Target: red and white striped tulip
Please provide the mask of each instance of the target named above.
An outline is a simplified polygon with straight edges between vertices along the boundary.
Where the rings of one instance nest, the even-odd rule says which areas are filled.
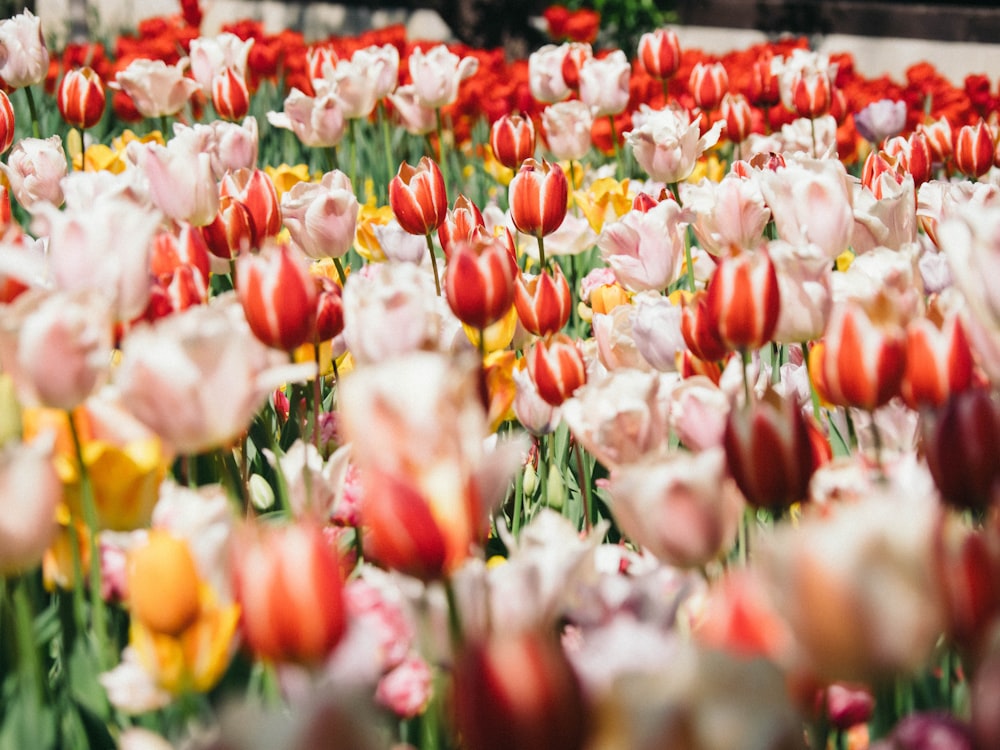
[[[556,333],[536,342],[529,351],[527,357],[527,368],[541,398],[553,406],[559,406],[579,388],[586,383],[586,369],[582,354],[574,339],[563,333]]]
[[[707,286],[705,303],[710,325],[718,332],[719,340],[730,350],[750,350],[758,348],[770,340],[774,333],[780,312],[780,294],[775,268],[766,251],[759,250],[722,257]]]
[[[395,216],[400,225],[406,232],[416,235],[426,235],[436,230],[445,220],[448,209],[448,201],[443,176],[438,165],[431,158],[424,156],[415,168],[406,162],[401,163],[396,176],[389,183],[389,202]]]
[[[559,265],[555,263],[552,268],[545,268],[539,275],[519,274],[515,282],[514,301],[519,319],[526,330],[537,336],[545,336],[560,331],[567,323],[571,314],[572,298],[570,287]]]
[[[450,307],[460,321],[474,328],[484,329],[502,318],[510,309],[514,302],[514,282],[517,272],[517,266],[505,243],[500,238],[484,239],[469,241],[459,241],[453,245],[445,273],[445,295]]]
[[[730,351],[720,336],[708,309],[708,299],[706,290],[701,290],[683,304],[681,324],[681,333],[690,352],[695,358],[704,362],[714,362],[724,358]]]
[[[57,103],[61,115],[68,124],[80,129],[90,128],[97,124],[103,116],[105,110],[106,96],[102,80],[92,68],[87,66],[82,68],[68,71],[61,80],[57,94]]]
[[[965,175],[973,179],[977,179],[983,175],[993,166],[995,142],[990,126],[981,118],[975,125],[966,125],[961,127],[954,136],[953,154],[956,167]]]
[[[753,111],[747,98],[741,94],[732,94],[727,92],[723,97],[720,106],[720,113],[726,124],[726,134],[730,141],[738,144],[745,140],[753,130]]]
[[[298,523],[286,526],[267,526],[263,524],[248,528],[235,540],[233,558],[233,582],[235,598],[240,603],[242,632],[248,648],[256,655],[273,662],[318,665],[332,652],[346,630],[346,611],[342,568],[337,555],[319,525]]]
[[[568,204],[568,182],[565,174],[558,164],[527,159],[523,163],[509,185],[509,205],[513,223],[520,232],[537,237],[541,237],[550,234],[559,228],[566,216]]]
[[[450,258],[452,244],[458,241],[471,241],[485,229],[485,222],[480,210],[473,201],[464,195],[459,195],[452,209],[447,212],[445,219],[438,228],[438,239],[446,258]]]
[[[950,122],[946,116],[942,116],[936,121],[918,124],[915,132],[921,133],[926,137],[933,156],[933,161],[937,164],[944,164],[951,158],[954,148],[954,134]]]
[[[309,272],[305,256],[288,245],[268,243],[259,254],[243,254],[238,258],[236,272],[237,292],[247,320],[254,335],[266,345],[289,352],[313,339],[317,309],[317,288],[313,277]]]
[[[246,81],[242,73],[233,67],[228,67],[215,75],[212,81],[211,93],[213,106],[217,113],[222,119],[233,122],[239,122],[245,117],[249,110],[250,100],[250,92]]]
[[[748,92],[748,98],[756,106],[766,109],[774,106],[781,101],[780,79],[773,69],[772,63],[774,58],[773,52],[766,51],[752,64],[750,86]]]
[[[791,99],[793,111],[799,116],[811,119],[815,119],[829,113],[834,101],[833,85],[827,73],[822,71],[815,71],[803,73],[797,76],[791,86]]]
[[[898,395],[906,363],[906,335],[904,330],[893,322],[874,321],[859,303],[849,302],[833,308],[824,339],[810,351],[810,371],[813,375],[815,387],[823,399],[837,405],[872,410],[887,403],[893,397]]]
[[[206,285],[209,281],[210,267],[210,252],[202,230],[184,222],[174,231],[160,231],[154,237],[150,257],[150,269],[153,276],[158,279],[169,279],[179,266],[189,266],[196,271]]]
[[[504,114],[493,123],[490,133],[490,145],[494,155],[501,164],[510,169],[517,170],[525,160],[532,157],[535,150],[536,138],[534,125],[530,117]]]
[[[306,52],[306,72],[310,81],[316,79],[333,78],[334,72],[340,59],[338,53],[329,45],[311,46]]]
[[[318,293],[315,329],[317,341],[322,342],[331,340],[340,334],[344,327],[343,288],[337,283],[328,277],[319,275],[314,275]]]
[[[729,412],[723,440],[729,471],[749,504],[754,507],[782,511],[807,498],[810,479],[817,468],[832,457],[830,446],[815,423],[806,418],[794,398],[782,397],[769,388],[763,398]]]
[[[709,63],[699,62],[694,65],[689,78],[688,85],[691,94],[697,106],[703,110],[710,111],[719,107],[723,97],[729,89],[729,75],[723,63]]]
[[[954,314],[939,324],[929,318],[918,318],[907,325],[906,366],[901,384],[901,396],[912,409],[927,406],[937,407],[942,405],[951,394],[967,389],[974,383],[974,363],[970,342],[959,317]]]
[[[257,245],[254,221],[249,208],[238,199],[228,196],[220,201],[218,212],[212,222],[200,228],[209,251],[214,255],[225,260],[230,260],[248,251]]]
[[[275,237],[282,229],[282,216],[281,207],[276,188],[270,176],[263,169],[254,169],[242,169],[228,172],[221,181],[219,190],[220,200],[230,197],[237,199],[248,208],[253,221],[255,244],[259,246],[267,239]]]
[[[0,154],[5,153],[13,145],[15,138],[15,128],[16,124],[15,115],[12,104],[6,92],[0,91]]]
[[[638,61],[645,72],[653,78],[662,81],[669,79],[676,73],[680,65],[681,57],[681,51],[678,35],[672,29],[661,28],[651,32],[644,33],[640,38],[637,50]]]
[[[561,68],[562,77],[566,87],[573,91],[578,91],[580,86],[580,70],[587,61],[593,58],[592,48],[590,44],[579,42],[569,42],[560,46],[564,51]]]

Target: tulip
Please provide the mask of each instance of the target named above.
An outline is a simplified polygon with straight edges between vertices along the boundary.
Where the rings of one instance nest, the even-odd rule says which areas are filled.
[[[834,404],[872,410],[885,404],[898,393],[906,364],[906,339],[904,330],[891,322],[875,321],[859,303],[843,303],[833,309],[823,341],[810,352],[810,371],[813,375],[815,387],[824,399]]]
[[[391,104],[396,115],[404,129],[412,135],[422,136],[434,131],[436,126],[436,111],[432,108],[424,106],[417,95],[414,85],[399,86],[393,93],[388,95],[388,99]]]
[[[127,567],[129,603],[132,616],[154,632],[176,636],[191,625],[197,618],[200,610],[199,593],[199,577],[195,561],[187,542],[161,529],[150,530],[146,543],[129,553]]]
[[[581,685],[559,642],[549,633],[523,631],[468,644],[457,654],[452,698],[457,728],[469,750],[501,750],[514,747],[524,750],[580,750],[585,746],[588,719]]]
[[[605,225],[597,241],[603,259],[612,269],[618,282],[630,291],[664,290],[679,277],[685,248],[686,225],[681,207],[674,201],[663,201],[647,212],[630,211],[618,221]]]
[[[557,263],[553,270],[549,268],[543,269],[538,275],[520,274],[516,278],[514,290],[514,302],[520,322],[527,331],[535,335],[543,337],[561,330],[569,322],[572,306],[572,297],[570,287],[560,267]]]
[[[44,82],[49,70],[49,56],[41,29],[41,20],[28,9],[0,22],[0,47],[4,51],[0,58],[0,77],[11,89],[19,89]]]
[[[972,348],[959,316],[953,315],[939,325],[927,318],[916,319],[907,326],[906,364],[900,389],[904,401],[913,409],[923,406],[939,407],[953,394],[972,386],[974,371]]]
[[[353,246],[360,207],[348,177],[338,170],[325,173],[319,183],[303,181],[298,183],[281,197],[281,214],[283,222],[296,246],[309,257],[317,260],[328,257],[342,258]]]
[[[833,272],[830,262],[816,245],[797,247],[781,240],[775,240],[767,244],[769,256],[774,264],[778,279],[780,306],[779,316],[773,336],[774,341],[782,343],[799,343],[820,338],[825,330],[832,305],[832,282]]]
[[[458,96],[458,89],[461,82],[475,74],[479,64],[477,58],[469,56],[462,58],[450,51],[446,45],[440,44],[433,47],[426,55],[418,45],[409,56],[408,65],[417,98],[424,107],[438,109],[454,102]]]
[[[916,132],[925,135],[935,164],[944,164],[951,158],[954,148],[954,136],[950,121],[945,115],[937,120],[927,123],[918,123]]]
[[[512,372],[512,378],[515,384],[516,391],[512,407],[516,418],[525,429],[533,435],[538,436],[549,434],[558,425],[560,417],[559,410],[541,398],[527,370],[522,367],[515,367]]]
[[[244,254],[239,257],[236,268],[237,289],[240,301],[251,329],[260,341],[275,348],[290,351],[311,340],[314,332],[317,306],[317,292],[315,283],[307,267],[305,257],[287,245],[269,244],[258,255]]]
[[[517,266],[504,242],[500,239],[460,242],[453,246],[445,274],[445,296],[452,310],[460,321],[475,328],[484,329],[504,317],[513,304],[515,289],[514,280],[517,273]]]
[[[53,540],[57,531],[56,512],[62,493],[62,486],[53,464],[51,443],[39,439],[30,444],[7,443],[0,450],[0,496],[3,500],[3,511],[0,515],[0,576],[15,575],[32,569],[41,562],[43,554]]]
[[[566,160],[579,160],[588,153],[592,145],[591,132],[593,124],[593,114],[590,107],[576,99],[570,101],[554,103],[544,109],[542,113],[542,121],[547,145],[557,159]]]
[[[5,153],[14,144],[16,123],[13,107],[8,96],[5,92],[0,91],[0,154]]]
[[[637,54],[640,65],[646,73],[657,80],[664,81],[672,77],[680,66],[681,52],[679,40],[675,31],[667,28],[662,28],[651,32],[644,33],[640,38],[637,50]]]
[[[249,208],[239,200],[228,196],[220,200],[219,209],[213,221],[200,228],[208,250],[219,259],[230,260],[248,251],[257,245],[253,218]]]
[[[243,119],[241,124],[220,120],[216,120],[206,125],[197,124],[190,128],[175,122],[174,129],[174,140],[191,138],[198,144],[191,149],[198,153],[209,153],[211,160],[213,177],[217,180],[221,180],[227,172],[243,169],[252,169],[256,166],[258,154],[258,127],[256,117],[250,116]]]
[[[771,67],[775,55],[769,50],[765,50],[754,62],[751,68],[751,77],[748,98],[754,105],[767,110],[781,101],[781,94],[779,78]]]
[[[316,281],[318,295],[315,327],[316,333],[316,339],[320,342],[329,341],[340,335],[344,327],[343,288],[331,279],[320,276],[313,276]]]
[[[195,270],[202,281],[207,285],[209,281],[210,267],[209,249],[201,232],[189,224],[181,224],[172,231],[159,231],[153,236],[149,267],[154,277],[168,280],[179,267],[187,266]]]
[[[749,351],[758,348],[771,339],[777,324],[780,308],[780,297],[776,270],[765,250],[721,258],[707,287],[706,310],[709,316],[709,324],[716,328],[720,339],[729,350]]]
[[[589,43],[579,42],[569,42],[561,45],[559,49],[561,55],[559,63],[562,79],[569,90],[579,92],[581,83],[580,79],[581,71],[585,64],[594,58],[592,47]]]
[[[548,403],[554,406],[559,406],[587,381],[586,369],[583,357],[575,341],[564,333],[555,333],[535,343],[527,354],[527,367],[539,395]]]
[[[887,139],[897,135],[903,130],[906,124],[907,108],[906,102],[901,100],[896,101],[884,99],[869,104],[854,114],[854,122],[859,134],[871,143],[878,145]]]
[[[260,246],[266,239],[275,237],[280,231],[282,224],[282,212],[274,183],[264,170],[256,169],[243,169],[227,173],[220,182],[219,189],[220,200],[231,197],[239,201],[246,206],[252,216],[254,244]]]
[[[1000,467],[996,460],[995,447],[1000,444],[1000,406],[994,394],[981,388],[971,388],[953,394],[924,421],[922,429],[923,443],[930,471],[945,503],[960,510],[984,511],[994,504],[1000,492]]]
[[[268,122],[275,127],[291,130],[303,145],[309,147],[333,147],[339,144],[343,137],[346,127],[346,121],[334,83],[318,79],[313,82],[316,95],[310,96],[294,87],[284,101],[282,112],[269,112],[267,116]]]
[[[103,84],[98,74],[91,67],[84,67],[80,69],[68,71],[61,80],[57,94],[57,104],[61,115],[67,123],[80,129],[90,128],[97,124],[104,115],[106,98]]]
[[[720,106],[720,113],[726,124],[726,136],[735,144],[740,144],[749,136],[753,128],[753,112],[747,99],[742,95],[734,95],[727,92],[723,97]]]
[[[0,164],[0,168],[10,184],[10,189],[17,201],[25,208],[30,211],[38,205],[48,202],[57,207],[63,203],[64,197],[60,182],[67,172],[67,163],[60,136],[52,136],[47,139],[21,138],[8,156],[6,164]]]
[[[703,110],[710,111],[716,109],[720,104],[729,87],[729,77],[725,67],[722,63],[711,63],[699,62],[694,65],[689,78],[688,87],[696,105]]]
[[[815,470],[833,457],[831,449],[816,424],[807,420],[795,399],[783,398],[769,388],[763,398],[730,411],[723,440],[729,471],[749,504],[757,508],[766,508],[778,513],[786,511],[795,503],[806,499],[810,480]]]
[[[175,221],[184,221],[197,226],[203,226],[213,221],[219,209],[219,197],[209,154],[191,151],[195,144],[174,139],[167,148],[151,142],[144,144],[134,141],[129,144],[128,154],[143,171],[148,181],[151,200],[167,217]]]
[[[320,664],[335,648],[345,632],[346,622],[343,575],[338,557],[319,527],[305,523],[269,527],[262,524],[248,528],[236,540],[233,563],[233,584],[235,596],[241,607],[241,626],[248,648],[259,657],[278,663],[293,662],[309,665]]]
[[[641,168],[654,180],[669,183],[676,183],[685,179],[692,173],[701,154],[717,142],[723,126],[721,122],[716,123],[702,136],[698,121],[691,122],[687,112],[673,106],[662,110],[652,110],[646,105],[640,105],[639,111],[633,120],[635,127],[624,135],[626,143],[632,147],[634,155]]]
[[[974,180],[982,176],[993,166],[994,138],[989,126],[983,119],[974,125],[966,125],[961,127],[954,136],[953,154],[956,167],[964,174]]]
[[[716,256],[732,254],[757,247],[761,242],[770,217],[770,213],[757,180],[737,178],[731,175],[717,183],[706,179],[696,184],[685,183],[681,191],[685,212],[694,215],[692,226],[701,248]]]
[[[631,72],[631,66],[624,52],[620,50],[615,50],[605,57],[587,59],[580,68],[579,79],[580,99],[591,108],[595,117],[615,115],[624,111],[629,102],[629,84]]]
[[[518,115],[503,115],[492,124],[490,132],[490,145],[493,153],[501,164],[510,169],[517,170],[523,161],[533,156],[535,148],[535,132],[532,120]]]
[[[822,72],[800,73],[793,81],[791,85],[791,95],[792,109],[798,116],[811,119],[815,119],[829,113],[833,102],[834,91],[830,77]]]
[[[681,329],[682,307],[659,294],[637,295],[631,319],[632,333],[636,348],[644,360],[655,369],[662,372],[675,372],[678,366],[678,356],[685,347]]]
[[[252,37],[245,40],[230,32],[223,32],[212,37],[200,36],[192,39],[189,46],[190,52],[190,66],[192,75],[206,95],[211,95],[217,77],[230,69],[241,79],[245,79],[249,54],[255,42]]]
[[[540,238],[552,233],[561,225],[566,216],[568,203],[568,184],[565,174],[560,166],[546,161],[538,162],[533,159],[527,159],[522,164],[520,169],[509,184],[509,202],[512,221],[520,232]]]
[[[189,58],[181,58],[175,65],[169,65],[162,60],[139,58],[133,59],[125,69],[117,73],[112,88],[120,89],[130,97],[141,116],[148,118],[161,118],[175,114],[185,107],[192,95],[200,88],[198,83],[184,74]]]
[[[460,241],[472,241],[482,234],[485,229],[485,222],[481,212],[474,202],[464,195],[460,195],[456,200],[454,206],[448,213],[445,219],[438,228],[438,238],[446,258],[450,258],[452,245]]]
[[[306,73],[309,80],[332,78],[333,71],[340,57],[335,49],[327,44],[310,46],[306,53]]]
[[[613,472],[608,486],[612,512],[624,533],[665,563],[684,568],[703,566],[725,554],[735,541],[744,504],[734,486],[725,477],[725,455],[720,447],[696,453],[679,453],[669,456],[650,456],[640,462],[623,465]]]
[[[532,97],[539,102],[548,103],[558,102],[566,98],[571,92],[563,77],[562,69],[565,52],[564,47],[551,44],[546,44],[531,53],[528,60],[528,75],[529,85]]]
[[[849,684],[840,682],[829,685],[823,693],[824,711],[827,718],[834,727],[841,731],[846,731],[859,724],[867,723],[871,719],[875,705],[875,699],[870,690],[864,686],[853,686]]]
[[[212,105],[219,116],[226,120],[234,122],[242,120],[248,113],[250,101],[250,94],[245,80],[239,72],[232,67],[228,67],[213,78],[211,89]]]
[[[439,227],[446,218],[448,207],[445,184],[440,168],[433,160],[424,156],[415,168],[406,162],[401,163],[398,172],[389,185],[389,199],[393,212],[403,229],[412,234],[419,235],[428,235]]]
[[[707,291],[702,290],[695,293],[693,297],[685,301],[682,309],[681,330],[684,341],[691,353],[698,359],[704,362],[713,362],[724,358],[730,351],[722,339],[709,310]]]
[[[895,726],[886,740],[888,747],[901,750],[934,750],[939,747],[945,747],[951,750],[974,750],[977,746],[974,740],[973,732],[967,723],[947,713],[927,711],[908,715],[902,718]]]
[[[345,118],[352,120],[369,117],[374,109],[378,99],[376,85],[377,81],[382,75],[381,64],[368,58],[367,54],[360,50],[349,59],[339,59],[333,69],[331,80],[335,85]]]

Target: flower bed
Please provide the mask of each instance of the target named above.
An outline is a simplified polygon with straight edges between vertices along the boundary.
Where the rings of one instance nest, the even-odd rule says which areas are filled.
[[[634,50],[596,49],[599,17],[556,9],[546,14],[553,42],[516,61],[498,51],[420,43],[395,28],[307,45],[298,33],[268,34],[250,21],[201,37],[199,4],[183,1],[180,15],[145,21],[134,36],[49,51],[30,12],[0,22],[4,194],[0,203],[0,569],[4,573],[0,613],[0,747],[670,748],[994,748],[999,742],[1000,437],[1000,322],[994,282],[1000,225],[996,96],[985,75],[954,87],[927,62],[910,67],[905,82],[859,76],[847,56],[818,55],[796,38],[713,57],[683,47],[683,29],[649,31]]]

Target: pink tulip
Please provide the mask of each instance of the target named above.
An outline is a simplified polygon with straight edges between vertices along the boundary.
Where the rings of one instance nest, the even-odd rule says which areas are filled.
[[[433,131],[436,126],[436,117],[435,110],[424,105],[419,98],[414,85],[405,85],[397,88],[388,98],[396,114],[405,130],[412,135],[424,135]]]
[[[223,32],[213,37],[202,36],[192,39],[190,45],[190,66],[192,75],[206,95],[211,95],[214,79],[221,73],[231,68],[241,77],[246,77],[248,55],[255,42],[253,38],[244,40],[230,32]]]
[[[770,214],[757,180],[729,176],[718,183],[705,179],[695,185],[685,183],[681,190],[681,195],[685,209],[695,215],[692,226],[702,248],[714,255],[725,255],[742,250],[755,248],[762,242],[764,231],[770,218]]]
[[[196,226],[203,226],[213,221],[219,209],[219,196],[209,154],[192,152],[193,142],[174,139],[166,147],[153,143],[144,144],[134,140],[130,145],[128,155],[144,173],[149,185],[149,193],[153,203],[171,220],[187,222]]]
[[[317,260],[329,257],[343,257],[353,245],[360,206],[355,196],[349,178],[341,172],[335,170],[325,174],[319,183],[301,181],[281,197],[281,213],[284,224],[296,245],[308,256]]]
[[[199,90],[199,84],[194,80],[184,75],[189,59],[185,57],[172,66],[161,60],[152,60],[144,58],[136,58],[122,71],[118,72],[112,87],[121,89],[131,98],[140,114],[148,118],[157,118],[174,115],[184,108],[195,91]]]
[[[57,207],[63,203],[64,195],[60,182],[67,173],[67,162],[60,137],[55,135],[46,139],[22,138],[11,151],[5,164],[0,163],[0,167],[10,184],[11,191],[19,203],[30,211],[37,205],[49,203]]]
[[[702,136],[698,120],[691,122],[687,111],[673,106],[660,110],[653,110],[646,105],[641,105],[633,120],[634,128],[624,134],[625,142],[632,147],[634,155],[641,168],[654,180],[667,183],[674,183],[684,180],[690,175],[702,153],[717,142],[723,126],[721,122],[715,123],[709,131]]]
[[[679,277],[683,259],[686,225],[681,207],[674,201],[663,201],[647,212],[629,211],[619,221],[606,224],[597,242],[602,258],[612,269],[618,282],[631,291],[664,290]]]
[[[247,208],[253,220],[254,237],[258,246],[267,239],[275,237],[281,231],[282,221],[282,214],[276,189],[270,176],[262,169],[241,169],[228,172],[221,180],[219,186],[220,200],[230,197],[244,204]]]
[[[346,122],[342,105],[333,83],[319,79],[313,82],[316,95],[310,96],[294,87],[284,101],[282,112],[269,112],[267,116],[269,122],[272,126],[293,131],[303,145],[309,147],[331,147],[339,144],[345,132]]]
[[[49,55],[45,45],[41,27],[41,20],[28,9],[21,13],[0,22],[0,49],[4,50],[0,58],[0,76],[10,88],[17,89],[43,82],[49,71]]]
[[[256,118],[250,116],[243,119],[241,124],[220,120],[216,120],[209,124],[197,124],[191,127],[175,123],[173,140],[191,141],[190,149],[198,154],[202,152],[210,154],[213,178],[220,181],[228,170],[253,169],[257,164],[259,136]]]
[[[595,117],[619,114],[625,110],[629,100],[629,84],[631,72],[631,66],[624,52],[616,49],[606,57],[589,59],[580,67],[580,99],[591,108]]]
[[[0,452],[0,495],[3,511],[0,515],[0,576],[16,575],[30,570],[38,565],[57,531],[56,510],[62,496],[62,483],[55,469],[51,441],[38,439],[32,444],[7,444]]]
[[[437,109],[452,103],[458,98],[458,88],[461,82],[475,74],[479,64],[476,58],[469,56],[462,58],[450,51],[446,45],[440,44],[433,47],[426,53],[418,46],[411,52],[408,62],[409,69],[417,98],[424,107]]]
[[[592,144],[591,130],[593,125],[593,113],[590,107],[579,100],[553,103],[542,111],[542,119],[546,142],[549,149],[558,160],[579,160],[590,151]]]
[[[529,55],[528,66],[529,86],[533,97],[539,102],[548,103],[558,102],[570,95],[570,89],[563,78],[562,67],[565,51],[563,47],[547,43]]]

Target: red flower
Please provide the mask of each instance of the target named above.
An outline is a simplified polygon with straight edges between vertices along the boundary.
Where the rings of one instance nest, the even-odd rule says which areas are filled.
[[[722,257],[707,287],[705,303],[710,325],[717,331],[719,339],[729,350],[752,350],[760,347],[770,339],[776,327],[780,310],[780,302],[776,270],[765,250]]]
[[[653,78],[661,81],[671,78],[679,67],[681,59],[681,52],[678,36],[672,29],[662,28],[652,32],[646,33],[641,36],[638,46],[638,59],[641,66],[646,73]]]
[[[568,201],[568,181],[561,167],[557,164],[551,164],[544,160],[540,163],[533,159],[526,159],[509,185],[509,202],[512,219],[517,229],[523,233],[539,237],[547,235],[559,228],[566,216]]]
[[[67,123],[80,129],[91,128],[100,121],[105,111],[106,97],[103,84],[100,78],[92,68],[84,67],[77,70],[71,70],[67,72],[60,83],[57,95],[57,102],[60,113]]]
[[[522,274],[518,275],[515,285],[514,301],[519,319],[526,330],[535,335],[544,336],[558,332],[565,326],[570,317],[572,305],[572,297],[569,285],[560,267],[556,263],[553,270],[546,268],[539,275],[527,277]]]
[[[275,348],[290,351],[311,340],[314,334],[318,301],[316,284],[307,267],[305,257],[287,245],[267,245],[259,255],[244,254],[240,256],[237,266],[237,292],[251,330],[260,341]]]
[[[13,144],[15,136],[15,116],[12,104],[6,92],[0,91],[0,154],[6,152]]]
[[[958,316],[954,315],[937,326],[930,318],[920,318],[910,323],[907,328],[907,348],[906,365],[901,385],[901,395],[909,406],[916,409],[922,406],[940,406],[951,394],[967,389],[973,384],[974,364],[970,343]]]
[[[588,9],[570,10],[564,6],[554,5],[543,10],[543,17],[548,25],[548,34],[553,40],[575,42],[591,44],[596,40],[600,26],[600,14],[593,10]]]
[[[473,201],[464,195],[460,195],[456,200],[453,209],[448,212],[445,220],[438,228],[438,238],[446,258],[450,258],[451,248],[456,241],[472,241],[478,233],[485,230],[485,222],[480,210]]]
[[[445,274],[445,294],[450,307],[460,321],[472,327],[483,329],[501,319],[510,309],[514,301],[514,282],[517,266],[505,243],[499,238],[457,242],[453,245]]]
[[[989,125],[981,118],[975,125],[963,125],[954,136],[954,158],[956,167],[964,174],[970,178],[975,179],[983,175],[993,166],[995,145],[994,138]]]
[[[246,115],[249,109],[250,94],[244,77],[233,67],[229,67],[215,76],[212,83],[212,105],[221,118],[230,121],[241,121]]]
[[[401,227],[408,233],[418,235],[426,235],[436,230],[445,220],[448,208],[447,196],[443,177],[439,167],[433,160],[426,156],[422,157],[416,168],[405,162],[401,163],[396,175],[389,184],[389,201],[394,214]]]
[[[505,114],[493,123],[490,134],[490,145],[497,160],[507,168],[517,170],[523,162],[534,155],[536,137],[534,126],[530,118],[524,118],[518,115],[509,115]]]
[[[586,382],[586,369],[582,355],[575,341],[566,334],[556,333],[536,342],[529,351],[527,357],[527,368],[541,398],[551,405],[558,406]]]

